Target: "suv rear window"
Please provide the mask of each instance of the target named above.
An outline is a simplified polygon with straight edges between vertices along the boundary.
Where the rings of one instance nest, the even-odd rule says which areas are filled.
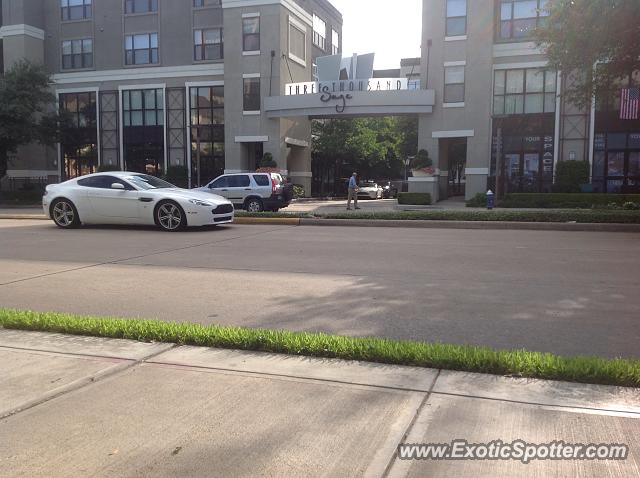
[[[253,176],[255,181],[258,186],[270,186],[271,182],[269,176],[265,175],[255,175]]]

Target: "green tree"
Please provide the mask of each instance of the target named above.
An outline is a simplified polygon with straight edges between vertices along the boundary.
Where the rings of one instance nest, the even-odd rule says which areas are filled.
[[[414,116],[405,116],[397,118],[397,126],[400,137],[399,151],[400,157],[403,162],[407,157],[416,156],[418,151],[418,118]]]
[[[329,170],[334,170],[336,177],[347,177],[354,171],[358,171],[363,178],[376,178],[401,177],[403,166],[402,144],[405,139],[403,129],[404,125],[395,117],[376,117],[372,118],[346,119],[317,121],[313,122],[313,151],[314,159],[320,163],[323,172]]]
[[[549,2],[545,8],[550,13],[546,26],[537,29],[536,34],[538,42],[545,49],[551,65],[560,71],[573,73],[570,80],[566,86],[569,99],[577,105],[585,106],[598,91],[608,91],[617,79],[627,77],[640,68],[640,0],[554,0]]]
[[[55,97],[50,88],[50,80],[45,68],[23,61],[15,64],[0,80],[0,179],[6,175],[9,155],[17,152],[18,147],[24,145],[35,142],[46,145],[51,145],[58,141],[60,134],[60,125],[63,120],[53,109],[55,104]]]

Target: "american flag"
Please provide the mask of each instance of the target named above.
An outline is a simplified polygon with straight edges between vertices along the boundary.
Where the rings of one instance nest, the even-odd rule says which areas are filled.
[[[620,119],[627,120],[635,120],[639,119],[640,111],[640,89],[636,88],[626,88],[622,89],[621,100]]]

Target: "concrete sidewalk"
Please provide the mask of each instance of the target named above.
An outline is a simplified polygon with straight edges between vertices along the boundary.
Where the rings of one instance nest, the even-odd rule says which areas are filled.
[[[640,476],[640,390],[516,379],[406,367],[274,355],[18,331],[0,330],[0,476],[58,477],[79,476],[228,476],[317,476],[340,477],[362,476],[499,477],[531,476],[634,477]],[[627,461],[536,461],[526,466],[516,461],[400,461],[394,455],[399,443],[447,442],[461,438],[471,443],[520,440],[536,443],[563,440],[568,443],[625,443],[631,447]]]

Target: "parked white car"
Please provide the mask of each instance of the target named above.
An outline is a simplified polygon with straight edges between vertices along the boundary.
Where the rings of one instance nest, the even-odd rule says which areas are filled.
[[[222,197],[193,190],[181,189],[165,181],[149,175],[125,172],[110,172],[89,175],[67,181],[63,183],[47,186],[43,199],[43,211],[60,227],[65,229],[77,227],[81,224],[128,224],[155,225],[166,231],[176,231],[192,226],[218,225],[234,222],[234,208],[231,202]]]
[[[358,194],[358,198],[371,199],[383,199],[384,189],[376,183],[371,181],[366,181],[360,184]]]
[[[274,173],[240,173],[236,174],[225,174],[215,179],[205,187],[197,189],[200,191],[225,197],[237,207],[251,212],[274,211],[288,207],[293,197],[293,185],[286,183],[280,174]]]

